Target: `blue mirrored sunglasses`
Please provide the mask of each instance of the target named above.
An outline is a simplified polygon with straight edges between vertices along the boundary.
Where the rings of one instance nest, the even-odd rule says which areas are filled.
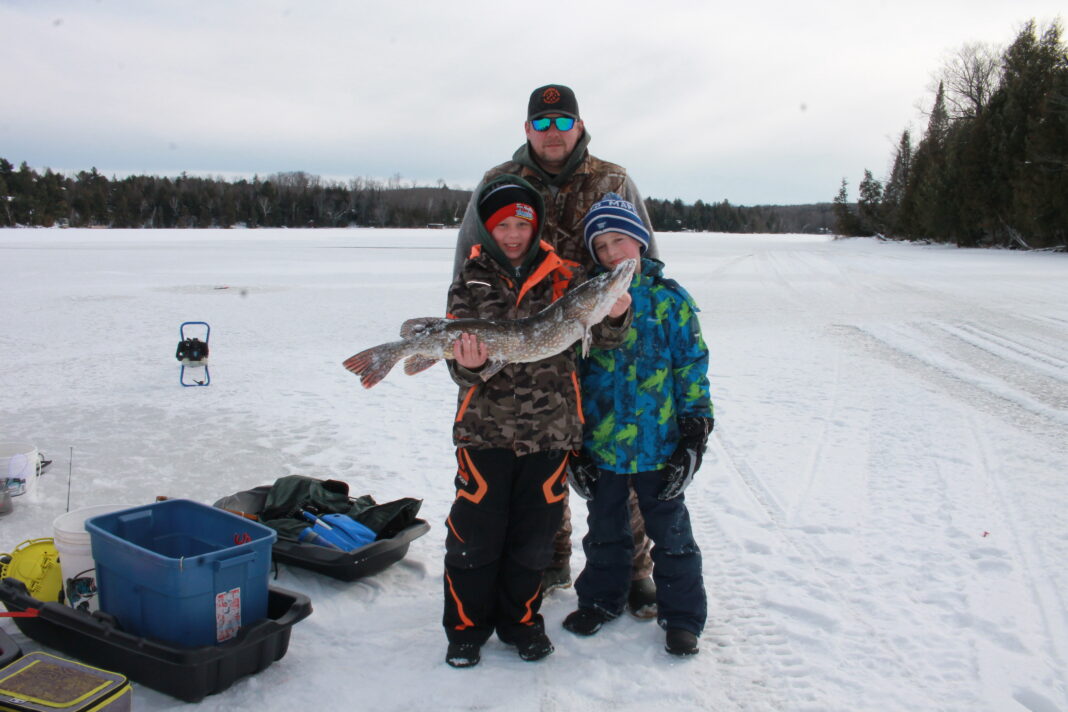
[[[535,131],[542,132],[547,131],[554,122],[557,130],[563,132],[571,130],[574,127],[576,119],[569,117],[560,116],[551,118],[547,117],[533,119],[530,123],[532,127]]]

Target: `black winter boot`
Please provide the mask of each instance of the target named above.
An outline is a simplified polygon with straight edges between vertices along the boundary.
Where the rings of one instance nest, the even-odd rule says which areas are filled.
[[[449,643],[447,650],[446,660],[447,664],[455,668],[464,668],[476,666],[480,661],[480,645],[473,643]]]
[[[666,643],[665,648],[668,653],[678,656],[686,656],[695,655],[699,652],[698,641],[698,637],[688,630],[677,628],[668,628],[666,634]]]
[[[568,615],[563,622],[563,627],[576,635],[585,636],[591,636],[598,632],[603,624],[613,619],[611,615],[598,608],[580,608]]]
[[[516,647],[519,656],[522,660],[531,662],[541,660],[554,652],[554,647],[548,637],[539,627],[520,637],[512,638],[506,634],[502,635],[498,629],[498,637],[504,644]]]
[[[646,577],[631,582],[628,594],[627,608],[631,615],[641,620],[656,618],[658,610],[656,600],[656,587],[651,577]]]
[[[522,660],[531,662],[543,659],[554,652],[554,647],[547,635],[543,632],[539,632],[526,639],[516,643],[518,655]]]

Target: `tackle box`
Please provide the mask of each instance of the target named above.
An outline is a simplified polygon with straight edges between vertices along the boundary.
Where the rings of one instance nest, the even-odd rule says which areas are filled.
[[[0,710],[15,712],[128,712],[131,708],[131,686],[124,675],[99,669],[42,652],[31,652],[0,670]]]
[[[197,702],[208,696],[226,690],[239,678],[260,672],[285,655],[288,647],[292,626],[310,615],[312,607],[308,596],[270,586],[266,619],[257,623],[242,627],[233,639],[221,644],[196,647],[182,647],[123,631],[113,616],[100,611],[89,613],[72,609],[57,602],[41,602],[30,595],[21,581],[13,578],[0,580],[0,601],[11,611],[37,610],[37,616],[13,618],[23,634],[43,645],[102,668],[122,673],[135,682],[187,702]]]

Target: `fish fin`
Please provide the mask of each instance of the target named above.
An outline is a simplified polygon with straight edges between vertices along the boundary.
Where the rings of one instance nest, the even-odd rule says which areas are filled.
[[[503,360],[488,360],[482,369],[478,373],[482,380],[486,381],[505,367],[510,362]]]
[[[404,373],[407,375],[415,375],[431,367],[441,359],[429,358],[417,354],[408,357],[404,363]]]
[[[406,320],[400,327],[400,335],[403,339],[407,339],[424,332],[425,330],[438,323],[447,320],[437,317],[420,317]]]
[[[371,388],[385,377],[399,358],[396,348],[396,344],[383,344],[363,351],[348,358],[342,364],[346,369],[360,377],[361,383],[364,388]]]
[[[592,339],[592,329],[586,328],[583,333],[581,341],[581,348],[582,358],[587,358],[588,356],[590,346]]]

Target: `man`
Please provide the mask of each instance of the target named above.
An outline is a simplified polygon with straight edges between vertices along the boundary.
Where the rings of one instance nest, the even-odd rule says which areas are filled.
[[[588,152],[590,137],[581,118],[574,92],[567,86],[551,84],[534,90],[529,97],[527,119],[524,125],[527,142],[514,153],[511,160],[489,169],[474,192],[459,231],[454,263],[454,278],[479,240],[479,220],[476,202],[481,188],[487,181],[504,174],[518,175],[534,187],[545,201],[545,214],[540,238],[550,243],[561,257],[578,262],[589,269],[596,266],[583,239],[583,220],[589,209],[607,193],[617,193],[634,205],[650,236],[646,257],[658,258],[651,222],[639,191],[623,167],[597,158]],[[634,536],[634,555],[631,587],[628,596],[628,610],[639,619],[656,617],[656,590],[652,580],[651,545],[633,493],[630,499],[631,525]],[[570,586],[571,525],[569,502],[565,500],[564,520],[554,543],[554,558],[543,579],[544,593]]]

